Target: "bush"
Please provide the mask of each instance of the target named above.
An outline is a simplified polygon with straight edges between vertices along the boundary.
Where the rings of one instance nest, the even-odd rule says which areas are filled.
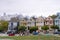
[[[29,29],[31,34],[33,31],[39,30],[38,29],[38,27],[30,27]]]
[[[41,29],[44,30],[48,30],[50,28],[46,25],[44,26],[42,26]]]
[[[58,29],[60,28],[56,25],[51,26],[52,29]]]
[[[24,26],[20,26],[17,28],[19,29],[17,30],[22,32],[26,30],[26,27]]]
[[[7,31],[8,27],[8,22],[6,21],[0,21],[0,31]]]
[[[0,26],[0,31],[1,33],[4,29],[4,27]]]

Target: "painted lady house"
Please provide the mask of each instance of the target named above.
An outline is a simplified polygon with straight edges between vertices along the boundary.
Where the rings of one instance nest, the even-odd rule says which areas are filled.
[[[36,21],[36,25],[39,29],[40,30],[43,25],[44,27],[44,17],[41,16],[37,18]]]
[[[8,29],[7,33],[17,33],[19,24],[19,20],[18,19],[14,17],[15,18],[11,18],[11,20],[9,22]]]
[[[60,13],[57,13],[57,16],[54,21],[55,21],[55,25],[59,26],[59,30],[60,28]]]
[[[50,17],[46,17],[45,20],[45,25],[52,26],[53,24],[53,19]]]

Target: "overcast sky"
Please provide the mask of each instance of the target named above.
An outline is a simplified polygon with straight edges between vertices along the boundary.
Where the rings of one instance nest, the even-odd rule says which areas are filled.
[[[6,12],[8,14],[15,14],[16,13],[26,15],[32,16],[33,15],[39,16],[43,15],[41,16],[46,16],[50,15],[55,14],[58,12],[60,12],[60,0],[0,0],[0,14],[3,14],[1,13]]]

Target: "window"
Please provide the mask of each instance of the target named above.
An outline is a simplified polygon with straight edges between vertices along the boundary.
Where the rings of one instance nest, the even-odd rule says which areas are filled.
[[[60,17],[59,18],[60,20]]]
[[[31,24],[31,22],[28,22],[28,24]]]
[[[59,20],[54,21],[57,23],[58,21]]]
[[[42,22],[41,21],[41,23],[42,23]]]
[[[54,22],[51,20],[50,23],[51,24]]]

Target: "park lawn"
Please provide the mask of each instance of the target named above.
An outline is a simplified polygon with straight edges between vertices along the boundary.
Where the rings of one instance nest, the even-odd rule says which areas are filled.
[[[30,36],[4,36],[0,37],[0,39],[8,39],[19,40],[60,40],[60,37],[51,36],[39,35],[34,35]]]

